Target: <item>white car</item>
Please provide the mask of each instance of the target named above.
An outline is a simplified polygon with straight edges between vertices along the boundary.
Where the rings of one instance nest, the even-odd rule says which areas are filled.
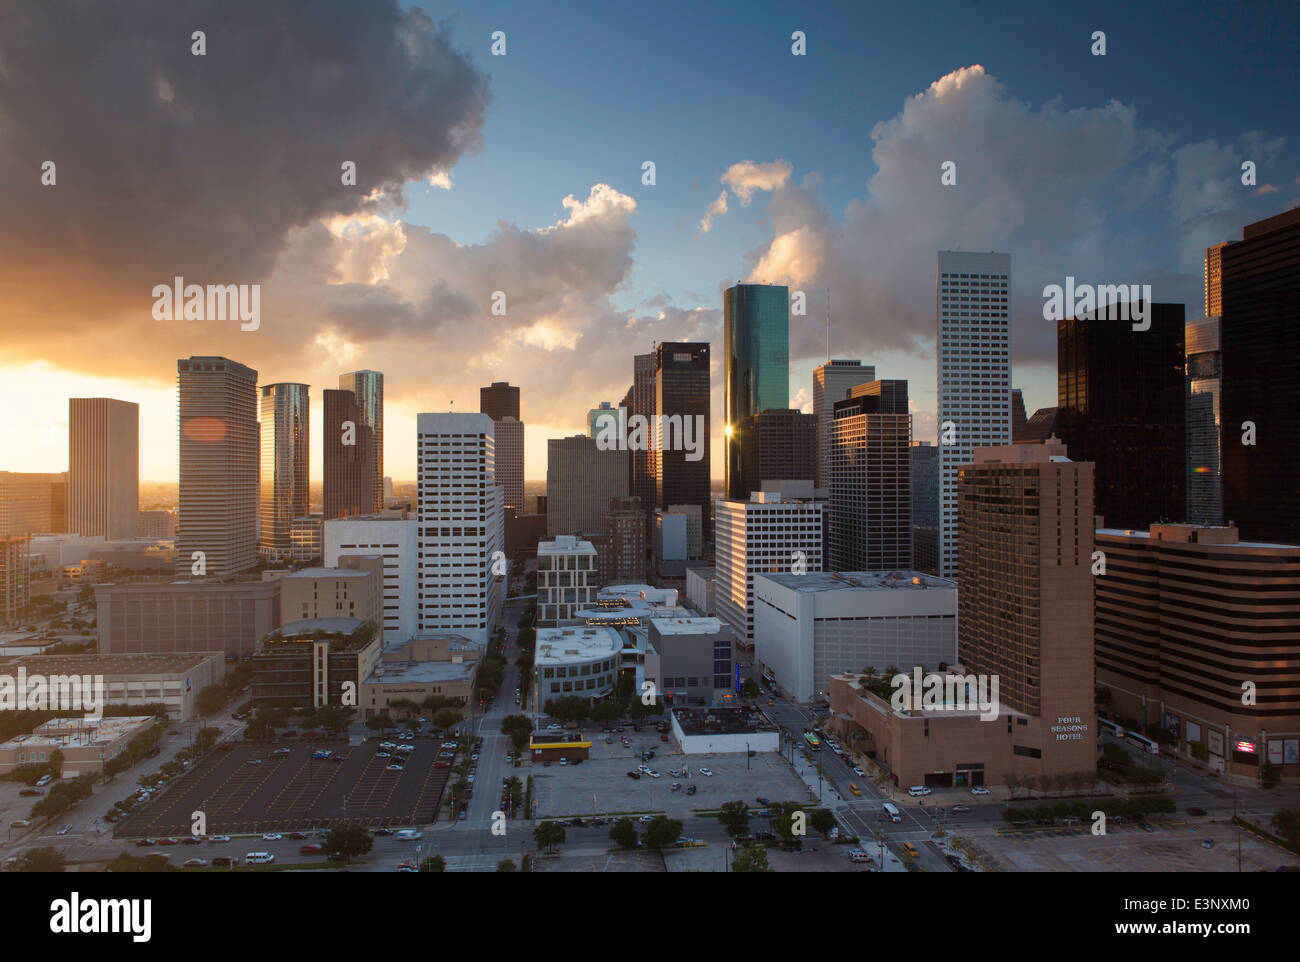
[[[266,833],[262,836],[265,841],[278,841],[283,839],[283,835],[279,833]]]
[[[931,789],[926,786],[911,786],[908,790],[910,796],[927,796],[931,794]]]
[[[971,789],[971,795],[986,795],[990,794],[990,790],[988,788],[981,786],[976,786]]]
[[[557,731],[562,730],[563,726],[559,724],[553,723],[547,726],[547,731]]]
[[[466,776],[467,782],[471,784],[475,781],[475,775],[472,773]]]
[[[860,767],[854,767],[853,770],[854,774],[860,777],[865,777],[865,771]]]
[[[403,840],[417,840],[423,838],[423,833],[417,830],[411,829],[401,829],[396,834],[396,838]]]
[[[396,747],[396,743],[389,741],[384,741],[380,743],[380,748],[390,750]]]
[[[647,769],[645,774],[652,778],[658,779],[662,774],[652,769]]]
[[[712,776],[713,773],[711,769],[702,767],[698,769],[699,773],[704,776]]]

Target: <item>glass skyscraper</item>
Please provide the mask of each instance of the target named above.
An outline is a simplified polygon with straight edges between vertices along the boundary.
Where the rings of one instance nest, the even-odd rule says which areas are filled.
[[[287,557],[292,549],[291,527],[293,519],[307,515],[309,506],[308,478],[309,438],[309,387],[301,383],[275,383],[261,387],[260,426],[260,468],[261,534],[259,547],[265,558],[280,559]]]
[[[364,492],[370,496],[369,506],[363,504],[362,513],[378,513],[384,508],[383,476],[384,472],[383,443],[383,414],[384,396],[383,373],[375,371],[362,370],[341,375],[339,379],[339,389],[350,391],[354,394],[362,421],[368,430],[368,441],[369,449],[364,458],[370,465],[373,473]]]
[[[745,421],[767,409],[783,410],[789,407],[789,294],[787,286],[738,284],[724,291],[725,366],[725,490],[728,498],[748,499],[750,492],[743,490],[743,449],[745,441]]]

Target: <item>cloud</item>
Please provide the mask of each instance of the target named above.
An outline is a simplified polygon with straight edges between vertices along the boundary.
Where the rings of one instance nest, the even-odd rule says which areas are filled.
[[[800,388],[798,392],[790,399],[789,408],[797,410],[803,413],[813,413],[814,407],[814,402],[810,391],[806,388]]]
[[[728,209],[727,194],[725,188],[712,203],[708,207],[705,215],[698,226],[701,232],[707,233],[711,230],[713,217],[725,215]]]
[[[778,160],[768,163],[758,163],[748,160],[732,164],[722,176],[722,182],[730,188],[740,201],[742,206],[748,206],[756,191],[773,191],[785,185],[788,181],[792,171],[792,166],[788,161]]]

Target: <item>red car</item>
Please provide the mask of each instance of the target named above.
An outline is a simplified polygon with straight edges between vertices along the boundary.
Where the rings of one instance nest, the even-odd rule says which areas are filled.
[[[301,847],[300,850],[300,854],[307,855],[311,855],[320,854],[322,851],[322,846],[318,844],[309,844]]]
[[[434,767],[437,768],[447,769],[451,767],[449,762],[440,760],[434,762]]]
[[[176,838],[169,837],[160,839],[159,838],[158,845],[163,846],[175,845],[179,844],[179,840]]]

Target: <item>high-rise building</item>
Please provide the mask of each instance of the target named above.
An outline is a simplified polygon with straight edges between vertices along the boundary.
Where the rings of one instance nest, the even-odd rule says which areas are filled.
[[[571,620],[575,612],[591,606],[596,596],[597,550],[591,543],[568,535],[561,535],[550,541],[541,541],[537,547],[538,573],[537,626],[542,627],[556,627]]]
[[[1096,727],[1094,722],[1093,595],[1093,471],[1090,463],[1069,460],[1067,448],[1057,441],[1039,445],[1012,445],[976,450],[973,463],[962,467],[959,478],[958,660],[968,673],[998,678],[1001,704],[1029,718],[1011,729],[1016,755],[1025,758],[1025,772],[1037,774],[1093,770],[1096,762]],[[1057,738],[1063,730],[1083,738]]]
[[[612,500],[628,497],[628,452],[612,449],[601,449],[594,438],[584,435],[548,439],[546,524],[548,537],[567,534],[587,536],[604,535],[606,519]]]
[[[937,304],[938,326],[938,392],[940,456],[940,486],[939,575],[947,579],[956,577],[958,525],[957,518],[957,483],[959,467],[971,461],[976,447],[1003,445],[1011,442],[1009,320],[1010,254],[942,251],[938,253]]]
[[[34,473],[0,472],[0,537],[35,534],[66,533],[68,516],[67,503],[68,473]]]
[[[309,385],[298,383],[274,383],[260,387],[260,528],[259,551],[268,559],[288,558],[293,552],[291,529],[293,520],[309,513]]]
[[[703,538],[702,534],[703,518],[701,506],[697,504],[689,505],[681,505],[673,504],[662,510],[665,515],[682,515],[686,517],[686,557],[689,561],[703,557]]]
[[[657,353],[634,355],[634,379],[631,391],[632,403],[629,409],[629,417],[638,416],[644,419],[646,424],[652,423],[656,412],[656,385]],[[631,495],[639,498],[644,509],[651,514],[653,508],[659,506],[656,497],[656,464],[655,453],[650,446],[636,445],[630,452]]]
[[[605,550],[600,554],[598,567],[601,585],[637,583],[644,583],[646,579],[646,560],[647,550],[645,517],[638,498],[633,497],[616,498],[610,503],[605,520]]]
[[[728,498],[745,498],[752,489],[745,486],[744,466],[748,419],[768,409],[785,410],[790,402],[789,379],[789,292],[786,286],[748,284],[738,284],[724,291],[725,375],[724,393],[725,441],[725,491]]]
[[[1111,527],[1138,528],[1158,521],[1183,520],[1186,510],[1185,364],[1183,304],[1147,304],[1146,329],[1134,331],[1132,321],[1091,316],[1058,320],[1058,434],[1074,458],[1095,463],[1096,511]]]
[[[828,487],[827,470],[830,432],[834,403],[845,398],[850,388],[876,380],[874,365],[863,365],[860,360],[834,359],[821,366],[816,367],[813,372],[813,412],[818,421],[817,438],[815,487],[822,488]]]
[[[830,455],[830,535],[827,550],[828,567],[833,571],[876,571],[912,567],[911,464],[911,425],[906,381],[877,381],[851,388],[848,398],[834,403]]]
[[[1013,441],[1025,428],[1028,420],[1022,392],[1020,389],[1012,389],[1011,396],[1011,424]]]
[[[179,457],[177,572],[185,577],[200,569],[211,577],[224,577],[254,566],[257,562],[259,474],[257,371],[223,357],[195,356],[178,361]]]
[[[662,508],[674,504],[700,504],[706,541],[710,533],[710,377],[709,344],[700,342],[665,342],[657,346],[654,378],[655,400],[655,417],[651,443],[654,455],[655,483],[654,506]]]
[[[1227,246],[1226,242],[1206,248],[1205,259],[1204,286],[1205,312],[1207,317],[1221,316],[1222,308],[1222,257],[1223,249]]]
[[[517,421],[521,420],[520,396],[520,387],[510,385],[508,381],[492,382],[490,386],[480,388],[480,412],[486,414],[495,421],[510,417]]]
[[[353,392],[361,420],[357,425],[366,427],[367,449],[362,455],[362,461],[370,466],[371,477],[368,483],[363,486],[363,494],[368,494],[372,502],[368,506],[363,503],[363,514],[383,511],[384,443],[384,388],[383,373],[375,371],[362,370],[341,375],[339,379],[339,388]]]
[[[370,487],[374,479],[373,467],[369,461],[374,449],[370,436],[370,429],[363,420],[354,394],[347,390],[326,389],[323,393],[323,518],[329,520],[350,517],[372,512],[374,500]]]
[[[1220,414],[1221,357],[1219,347],[1219,317],[1186,323],[1185,341],[1187,380],[1186,411],[1187,521],[1195,525],[1221,525],[1223,520],[1220,447],[1221,443]]]
[[[420,413],[417,418],[418,450],[419,591],[417,597],[417,630],[422,631],[452,631],[484,645],[496,626],[504,599],[505,577],[494,574],[494,566],[504,563],[504,492],[495,478],[494,421],[483,413]]]
[[[381,558],[383,580],[382,619],[383,638],[386,645],[400,644],[410,640],[418,630],[417,599],[422,572],[419,556],[419,522],[413,519],[371,516],[327,521],[323,523],[322,540],[323,562],[326,567],[336,568],[364,566],[367,558]]]
[[[175,516],[172,511],[163,509],[155,510],[140,510],[138,518],[137,536],[142,538],[165,539],[172,539],[175,535]]]
[[[913,440],[910,450],[912,532],[912,567],[919,572],[931,574],[937,573],[939,565],[939,448],[931,442]]]
[[[0,536],[0,625],[6,625],[18,619],[30,604],[30,539],[25,536]]]
[[[1126,727],[1135,722],[1143,735],[1152,724],[1170,731],[1175,742],[1160,745],[1161,756],[1169,752],[1188,760],[1203,748],[1211,770],[1257,786],[1266,763],[1286,782],[1300,777],[1297,722],[1300,710],[1300,546],[1240,541],[1237,528],[1190,525],[1153,525],[1147,530],[1109,528],[1096,530],[1096,547],[1106,555],[1106,576],[1095,578],[1097,682],[1109,696],[1104,699],[1108,715]],[[1246,680],[1254,684],[1255,697],[1247,700],[1242,693]]]
[[[497,483],[504,488],[504,506],[522,514],[524,508],[524,426],[520,414],[520,388],[505,382],[493,382],[489,387],[480,387],[480,411],[493,419],[495,428],[496,474]]]
[[[746,441],[742,450],[741,479],[746,490],[759,490],[765,480],[791,479],[812,481],[816,473],[816,450],[817,418],[815,414],[804,414],[795,409],[769,409],[743,419],[742,428]]]
[[[625,438],[627,434],[627,418],[628,412],[622,407],[614,407],[608,402],[600,402],[600,406],[589,410],[587,419],[588,429],[588,436],[595,438],[603,432],[607,435],[619,439]]]
[[[822,571],[823,561],[823,515],[825,507],[824,491],[815,490],[809,480],[766,482],[763,490],[752,492],[747,499],[724,499],[717,502],[715,584],[715,602],[718,616],[731,625],[741,645],[752,646],[754,635],[754,578],[755,574],[781,571],[799,573]]]
[[[69,398],[69,530],[84,536],[102,535],[110,539],[132,538],[136,536],[139,495],[139,409],[136,403],[106,398]]]
[[[1245,227],[1242,240],[1222,248],[1222,303],[1220,313],[1222,461],[1223,517],[1237,525],[1244,540],[1300,543],[1300,421],[1294,414],[1300,407],[1300,381],[1295,374],[1295,323],[1300,314],[1300,211],[1300,207]]]

